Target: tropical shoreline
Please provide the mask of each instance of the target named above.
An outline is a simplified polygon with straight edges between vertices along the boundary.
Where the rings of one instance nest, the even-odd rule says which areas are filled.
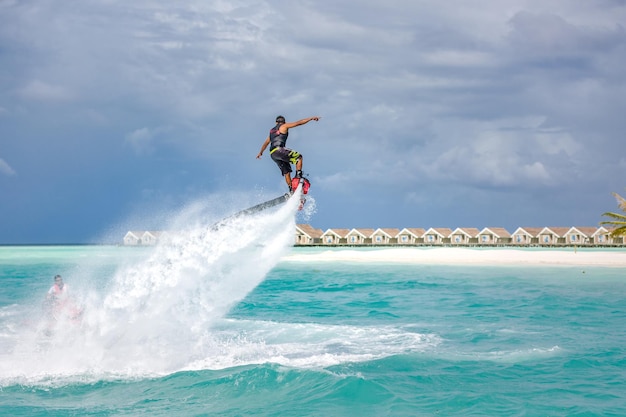
[[[609,267],[626,267],[626,251],[589,250],[569,249],[548,249],[544,248],[530,249],[519,249],[503,248],[499,249],[453,248],[448,247],[442,248],[345,248],[338,250],[317,248],[316,250],[301,253],[293,252],[282,259],[284,261],[305,262],[336,262],[334,261],[373,263],[406,263],[430,265],[444,265],[543,266],[586,266]]]
[[[417,264],[428,265],[508,266],[586,266],[626,268],[626,249],[622,247],[618,248],[576,247],[480,247],[392,246],[360,245],[356,246],[340,245],[335,246],[321,245],[294,245],[288,253],[281,258],[281,262],[336,262]],[[93,245],[2,245],[0,249],[0,263],[28,260],[58,256],[70,259],[76,255],[74,251],[79,248],[86,250],[94,256],[103,257],[134,256],[155,249],[155,246]]]

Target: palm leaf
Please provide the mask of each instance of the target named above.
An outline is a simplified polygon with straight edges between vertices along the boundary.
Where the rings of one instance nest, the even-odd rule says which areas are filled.
[[[617,213],[609,212],[605,212],[607,213],[603,213],[602,216],[613,218],[613,219],[626,221],[626,215],[621,214]],[[613,223],[611,222],[602,222],[605,223]]]
[[[623,197],[616,193],[612,193],[613,195],[616,199],[617,200],[618,206],[621,210],[626,212],[626,199],[623,198]]]
[[[610,218],[614,220],[609,220],[600,222],[601,225],[609,225],[615,227],[610,232],[611,237],[626,236],[626,214],[623,214],[611,212],[607,212],[602,215]],[[626,212],[626,199],[616,193],[612,193],[616,199],[619,207],[622,211]]]
[[[622,227],[617,228],[612,231],[611,234],[612,237],[625,236],[626,236],[626,226],[622,226]]]

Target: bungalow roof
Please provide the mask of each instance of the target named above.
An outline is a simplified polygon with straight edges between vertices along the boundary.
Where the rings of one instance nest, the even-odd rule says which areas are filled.
[[[490,233],[498,237],[511,237],[511,235],[505,228],[497,227],[485,227],[479,234]]]
[[[514,235],[520,234],[520,232],[521,232],[528,235],[532,237],[536,237],[540,234],[543,229],[544,228],[538,227],[518,227],[514,233]]]
[[[448,228],[430,228],[423,234],[426,235],[433,233],[445,238],[450,236],[452,234],[452,230]]]
[[[391,238],[396,237],[399,233],[399,229],[395,228],[377,228],[372,234],[372,235],[377,233],[380,232],[384,234],[388,237]]]
[[[323,231],[320,229],[313,228],[313,227],[307,224],[297,224],[296,227],[298,231],[307,236],[313,238],[319,238],[323,235]]]
[[[371,237],[374,232],[374,229],[364,228],[354,228],[347,234],[350,235],[355,234],[355,233],[360,235],[365,238],[367,238]]]
[[[128,237],[129,237],[129,235],[134,237],[139,240],[144,233],[144,231],[129,231],[125,234],[124,239]]]
[[[599,234],[606,233],[610,233],[610,230],[602,226],[598,228],[597,229],[593,234],[592,236],[595,236]]]
[[[396,236],[404,233],[408,233],[412,235],[417,238],[421,237],[425,234],[426,230],[422,228],[403,228]]]
[[[544,232],[547,232],[553,235],[555,235],[559,237],[563,237],[567,234],[570,229],[571,228],[563,227],[545,227],[541,230],[540,234],[544,234]]]
[[[469,237],[475,237],[479,235],[480,231],[476,228],[457,228],[449,235],[456,234],[458,233],[456,232],[460,232],[465,235]]]
[[[598,227],[571,227],[566,234],[569,234],[577,232],[585,236],[586,237],[590,237],[594,235],[598,229]]]
[[[349,234],[350,230],[348,229],[328,229],[321,235],[324,236],[328,234],[332,234],[338,237],[343,238],[344,238]]]

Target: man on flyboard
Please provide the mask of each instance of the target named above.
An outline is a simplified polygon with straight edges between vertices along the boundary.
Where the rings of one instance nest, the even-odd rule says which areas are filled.
[[[303,125],[313,120],[317,121],[321,118],[316,116],[287,123],[283,116],[277,116],[276,121],[276,125],[271,129],[256,158],[260,159],[265,149],[270,145],[270,154],[273,161],[278,165],[291,193],[296,189],[299,183],[303,183],[303,193],[307,194],[309,184],[308,180],[302,177],[302,155],[296,151],[286,148],[286,142],[288,137],[289,129],[298,126]],[[296,168],[296,175],[292,181],[291,174],[292,171],[291,164],[295,164]]]

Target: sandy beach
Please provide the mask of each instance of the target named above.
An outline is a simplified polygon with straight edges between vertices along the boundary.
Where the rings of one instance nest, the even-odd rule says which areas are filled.
[[[306,253],[293,253],[283,258],[287,261],[323,261],[375,262],[429,264],[442,265],[494,265],[581,266],[626,267],[626,250],[609,250],[605,251],[597,250],[576,250],[572,248],[540,250],[526,249],[481,249],[459,248],[383,248],[363,250],[326,250],[320,249],[320,252]]]

